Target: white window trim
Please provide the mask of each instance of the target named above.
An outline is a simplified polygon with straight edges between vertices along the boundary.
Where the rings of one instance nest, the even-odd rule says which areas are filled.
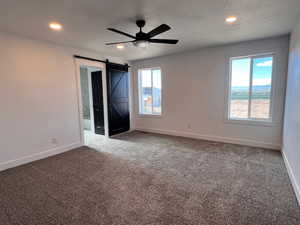
[[[140,68],[137,69],[138,80],[137,78],[138,86],[138,116],[141,117],[146,117],[159,118],[163,116],[163,80],[162,69],[159,67],[142,67]],[[159,114],[147,114],[141,113],[141,98],[142,96],[140,95],[141,91],[140,79],[141,79],[140,71],[143,70],[151,70],[151,83],[153,83],[153,81],[152,70],[156,70],[154,69],[159,69],[161,73],[161,113]],[[153,113],[153,108],[152,110]],[[153,103],[152,106],[153,107]],[[152,85],[153,87],[153,84]]]
[[[275,84],[277,77],[276,70],[275,70],[277,63],[277,58],[275,53],[274,52],[271,52],[267,53],[263,53],[241,56],[232,56],[227,58],[228,65],[226,82],[227,82],[226,86],[227,88],[225,97],[226,96],[225,118],[225,122],[228,123],[244,125],[267,126],[275,126],[276,124],[274,120],[274,90]],[[261,58],[264,57],[273,57],[272,74],[271,88],[270,101],[270,118],[268,119],[255,119],[250,118],[246,119],[236,118],[230,118],[231,89],[232,69],[232,61],[236,59],[251,58],[250,77],[251,81],[249,82],[252,83],[253,73],[252,75],[253,65],[253,59],[257,58]],[[250,87],[249,99],[250,98],[251,98],[251,94],[252,88]],[[251,107],[249,107],[249,112],[251,109]],[[251,103],[250,99],[249,105]]]

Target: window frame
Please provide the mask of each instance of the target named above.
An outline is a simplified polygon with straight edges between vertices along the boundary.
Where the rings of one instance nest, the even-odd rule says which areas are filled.
[[[276,60],[276,55],[273,51],[268,53],[252,54],[253,55],[238,56],[228,57],[229,59],[228,70],[227,75],[228,73],[228,79],[226,80],[227,84],[226,107],[225,118],[226,122],[239,124],[250,125],[269,126],[273,126],[275,125],[274,118],[274,89],[276,77],[275,68],[277,63]],[[270,101],[269,118],[267,119],[253,118],[249,117],[251,110],[251,97],[252,93],[253,71],[253,60],[257,58],[263,58],[266,57],[272,57],[273,59],[272,69],[271,84]],[[248,118],[242,119],[244,118],[231,118],[230,116],[231,102],[231,94],[232,68],[232,64],[233,60],[240,59],[244,59],[246,58],[250,58],[251,62],[250,63],[250,76],[249,97]]]
[[[138,68],[137,72],[138,78],[137,80],[138,84],[138,116],[143,117],[155,117],[157,118],[162,117],[163,113],[163,80],[162,71],[161,67],[157,67],[159,66],[155,67],[146,67]],[[141,86],[141,71],[143,70],[151,70],[151,85],[152,89],[151,91],[153,97],[153,76],[152,71],[155,70],[160,70],[161,88],[161,110],[160,114],[153,114],[153,103],[152,106],[152,113],[142,113],[141,107],[142,103]]]

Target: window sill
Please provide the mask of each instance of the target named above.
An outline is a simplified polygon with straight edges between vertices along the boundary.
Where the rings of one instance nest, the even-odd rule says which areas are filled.
[[[138,117],[143,118],[161,118],[162,116],[162,114],[158,115],[154,114],[138,114]]]
[[[237,119],[226,119],[225,123],[241,125],[244,125],[249,126],[247,125],[253,126],[270,127],[276,126],[279,124],[273,121],[271,121],[261,120],[263,121],[255,120],[247,119],[243,120]]]

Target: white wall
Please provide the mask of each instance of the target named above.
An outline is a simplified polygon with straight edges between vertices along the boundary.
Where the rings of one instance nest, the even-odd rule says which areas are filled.
[[[298,24],[292,33],[290,46],[289,67],[287,86],[286,98],[285,111],[284,123],[283,142],[283,152],[293,185],[295,189],[298,199],[300,204],[300,19]]]
[[[289,36],[283,36],[281,37],[241,43],[223,46],[207,48],[200,50],[145,60],[132,62],[134,94],[134,114],[135,116],[134,125],[136,129],[148,131],[207,139],[280,149],[282,136],[282,125],[283,109],[285,90],[289,43]],[[275,123],[271,126],[261,126],[234,124],[225,122],[226,94],[229,61],[229,57],[238,56],[243,56],[260,53],[268,53],[275,52],[275,86],[274,119]],[[137,69],[144,67],[161,67],[163,80],[162,84],[163,88],[163,113],[162,117],[155,117],[138,116],[138,104]],[[188,128],[189,123],[191,127]]]
[[[18,37],[13,35],[0,33],[0,101],[1,105],[0,128],[0,170],[4,169],[63,151],[80,145],[79,119],[77,97],[75,70],[75,66],[73,54],[78,54],[86,56],[105,59],[98,54],[70,48],[66,48],[45,42],[41,42]],[[122,62],[118,59],[111,59],[111,61]]]

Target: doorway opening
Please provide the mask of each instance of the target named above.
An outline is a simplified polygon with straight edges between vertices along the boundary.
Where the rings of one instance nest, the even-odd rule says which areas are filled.
[[[105,63],[97,61],[90,60],[79,58],[75,58],[76,70],[76,75],[78,99],[79,119],[79,124],[80,136],[82,145],[96,147],[108,138],[128,131],[130,130],[129,90],[129,86],[128,65],[124,65],[106,62]]]
[[[105,135],[104,118],[103,90],[102,77],[102,72],[99,68],[84,66],[80,66],[80,78],[81,86],[83,115],[84,127],[84,131],[86,131],[100,135]]]
[[[92,62],[85,60],[76,60],[77,68],[78,101],[79,106],[80,124],[80,131],[81,141],[83,145],[91,146],[95,143],[102,143],[108,135],[107,105],[106,78],[106,73],[105,64],[102,63]]]

